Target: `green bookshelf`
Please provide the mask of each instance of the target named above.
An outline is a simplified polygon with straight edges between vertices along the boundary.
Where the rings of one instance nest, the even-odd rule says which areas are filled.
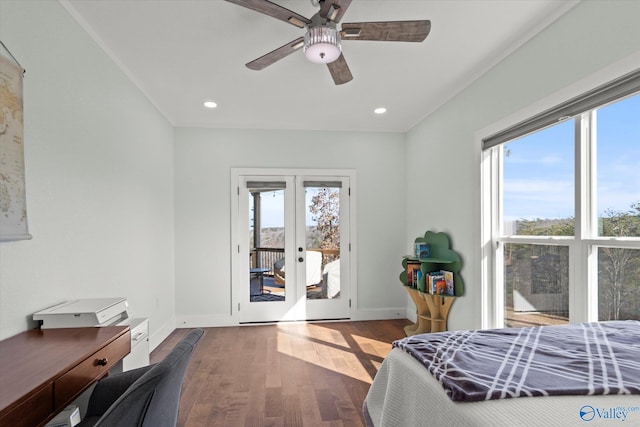
[[[449,236],[443,232],[437,233],[428,230],[424,236],[415,239],[414,244],[425,243],[429,245],[430,255],[426,257],[418,257],[414,255],[404,256],[402,262],[403,270],[400,276],[400,280],[416,306],[417,320],[415,324],[405,327],[405,332],[408,337],[419,333],[438,332],[447,330],[447,323],[450,309],[455,299],[464,294],[464,284],[460,272],[462,265],[461,257],[451,248]],[[430,273],[439,271],[444,270],[453,272],[453,295],[436,294],[430,293],[427,287],[426,279]],[[409,270],[414,269],[418,265],[421,273],[416,283],[412,287],[409,278]]]

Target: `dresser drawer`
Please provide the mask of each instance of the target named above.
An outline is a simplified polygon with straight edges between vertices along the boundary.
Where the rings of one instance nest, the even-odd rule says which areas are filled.
[[[54,406],[55,410],[60,410],[76,397],[90,385],[98,379],[107,374],[110,368],[118,361],[130,352],[131,344],[131,333],[128,331],[126,332],[60,377],[54,382]]]

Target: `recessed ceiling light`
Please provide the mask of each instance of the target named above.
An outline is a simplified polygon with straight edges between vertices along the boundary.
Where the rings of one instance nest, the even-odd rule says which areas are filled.
[[[378,107],[380,108],[376,108],[374,111],[375,114],[382,114],[386,113],[387,109],[383,107]]]
[[[216,103],[212,101],[205,101],[203,104],[205,107],[210,108],[212,109],[217,107],[217,103]]]

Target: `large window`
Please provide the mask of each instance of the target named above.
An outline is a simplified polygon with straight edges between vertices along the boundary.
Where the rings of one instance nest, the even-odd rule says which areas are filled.
[[[486,245],[489,264],[487,269],[489,326],[518,326],[556,324],[582,321],[640,319],[640,88],[637,81],[630,91],[628,82],[625,93],[606,97],[607,89],[593,97],[601,103],[584,106],[577,114],[552,118],[541,115],[485,140],[484,168],[490,182],[483,194],[485,207],[484,229],[490,237],[490,245]],[[640,72],[636,72],[636,80],[640,80]],[[555,111],[560,114],[565,106]]]

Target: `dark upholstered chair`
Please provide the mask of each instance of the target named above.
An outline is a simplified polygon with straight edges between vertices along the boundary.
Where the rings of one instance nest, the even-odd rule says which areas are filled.
[[[176,426],[183,379],[193,351],[204,332],[202,329],[194,329],[161,361],[157,364],[109,376],[98,382],[90,397],[86,415],[79,427],[95,426],[106,427],[153,427]]]

